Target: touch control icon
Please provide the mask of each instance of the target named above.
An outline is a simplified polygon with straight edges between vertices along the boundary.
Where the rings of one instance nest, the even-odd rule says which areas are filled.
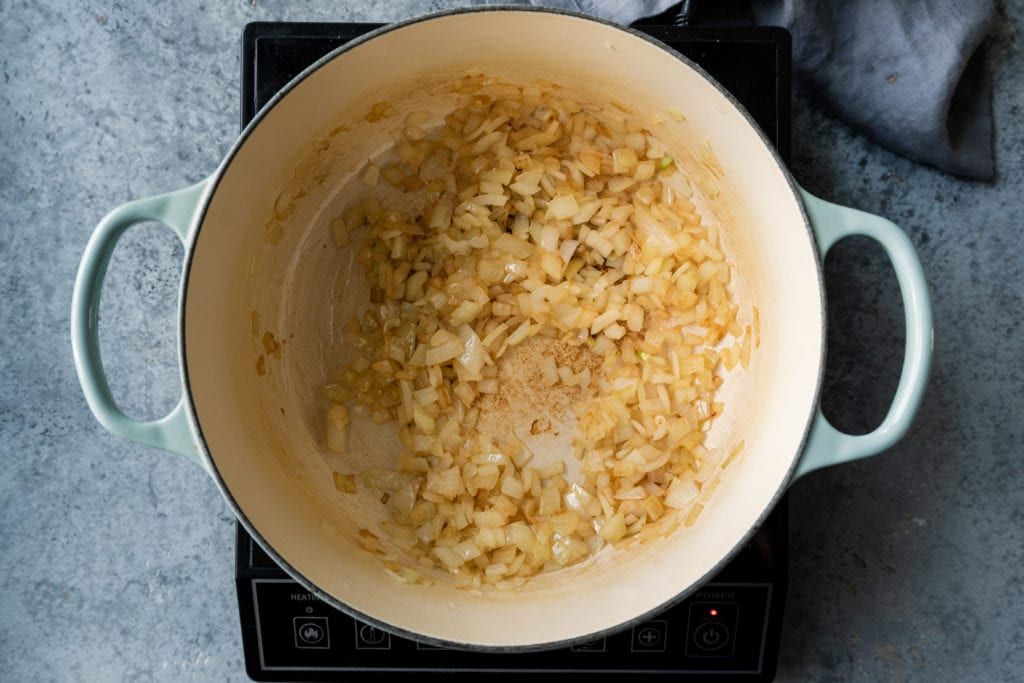
[[[606,638],[601,638],[595,640],[578,643],[569,647],[572,652],[591,652],[602,653],[606,651]]]
[[[356,621],[356,650],[391,650],[390,634],[369,624],[362,624]]]
[[[685,649],[687,656],[702,658],[730,658],[734,653],[740,629],[739,618],[739,604],[731,601],[699,601],[690,604],[686,644]]]
[[[727,628],[723,624],[717,623],[704,623],[695,630],[693,638],[695,643],[699,648],[710,651],[718,650],[724,646],[729,639],[729,633]]]
[[[668,622],[660,620],[656,620],[643,623],[633,628],[631,648],[631,652],[664,652],[666,648]]]
[[[295,617],[293,623],[295,646],[300,649],[330,649],[327,617],[307,617]]]

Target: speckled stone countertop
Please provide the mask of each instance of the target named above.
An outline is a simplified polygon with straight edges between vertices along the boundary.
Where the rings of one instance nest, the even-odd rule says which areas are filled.
[[[239,31],[253,20],[388,21],[461,4],[453,1],[350,2],[262,0],[185,0],[170,3],[10,0],[0,3],[0,206],[0,453],[0,680],[245,680],[233,577],[233,516],[201,470],[175,456],[116,440],[97,425],[86,406],[73,369],[68,331],[70,288],[85,243],[98,218],[119,203],[197,182],[214,168],[238,132]],[[920,252],[934,295],[936,350],[931,387],[915,426],[905,440],[883,456],[813,474],[792,487],[791,579],[778,680],[1024,680],[1024,329],[1024,58],[1020,46],[1024,1],[1007,0],[987,49],[995,80],[998,176],[993,183],[967,182],[896,156],[854,134],[798,88],[795,98],[793,169],[799,181],[826,198],[890,217],[907,230]],[[174,303],[182,251],[168,230],[147,224],[131,231],[116,252],[103,296],[103,344],[116,397],[137,417],[164,414],[177,400]],[[851,239],[828,259],[832,346],[823,403],[840,427],[865,430],[880,420],[895,384],[902,344],[902,313],[890,268],[877,246]]]

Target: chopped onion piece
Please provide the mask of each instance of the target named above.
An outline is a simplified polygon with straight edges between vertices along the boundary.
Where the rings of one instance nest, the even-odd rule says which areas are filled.
[[[528,243],[508,233],[503,233],[493,243],[494,248],[506,252],[514,257],[523,259],[528,258],[533,254],[533,247]]]
[[[696,482],[691,478],[677,478],[672,483],[667,490],[664,502],[666,506],[682,510],[687,508],[690,503],[695,500],[699,492]]]
[[[561,497],[559,492],[552,487],[544,488],[541,494],[538,509],[538,514],[547,515],[558,511],[561,507]]]
[[[355,475],[346,475],[335,471],[333,474],[333,481],[336,489],[341,492],[350,493],[355,493],[357,489],[356,490]]]
[[[440,346],[426,350],[425,365],[434,366],[457,357],[463,352],[463,346],[458,339],[453,339],[446,342]]]
[[[429,472],[426,481],[426,490],[437,495],[450,499],[458,495],[462,486],[462,480],[460,471],[458,467],[453,467],[439,472],[435,471]]]
[[[624,515],[621,511],[607,519],[601,527],[599,533],[607,542],[614,542],[623,538],[627,532]]]
[[[349,413],[345,406],[336,404],[328,410],[326,425],[326,444],[329,449],[338,453],[344,453],[346,449],[347,430],[349,423]]]
[[[359,474],[360,481],[368,488],[391,491],[396,491],[412,484],[417,480],[416,476],[410,473],[378,468],[368,468],[361,471]]]
[[[548,202],[547,215],[556,220],[562,220],[570,218],[579,211],[579,207],[574,196],[570,195],[566,195],[555,198]]]

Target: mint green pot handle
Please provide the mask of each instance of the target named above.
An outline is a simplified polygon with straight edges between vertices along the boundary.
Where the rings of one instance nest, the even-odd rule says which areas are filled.
[[[118,407],[110,390],[100,354],[98,331],[100,296],[105,275],[115,246],[128,228],[139,222],[157,221],[169,226],[187,249],[194,218],[205,197],[208,181],[174,192],[130,202],[115,209],[100,221],[87,244],[78,272],[73,293],[71,315],[71,337],[77,373],[89,407],[101,425],[113,434],[129,440],[184,455],[203,467],[203,462],[187,413],[184,394],[170,413],[158,420],[142,421],[129,418]]]
[[[920,261],[912,243],[904,231],[887,219],[861,211],[827,202],[801,189],[801,196],[815,234],[819,250],[823,258],[834,244],[843,238],[854,235],[863,235],[878,241],[891,259],[901,292],[905,314],[906,338],[902,372],[890,409],[880,426],[868,434],[852,435],[841,432],[831,425],[818,407],[804,453],[795,473],[796,478],[820,468],[878,454],[898,442],[908,430],[922,401],[930,369],[933,346],[933,322],[927,284]]]

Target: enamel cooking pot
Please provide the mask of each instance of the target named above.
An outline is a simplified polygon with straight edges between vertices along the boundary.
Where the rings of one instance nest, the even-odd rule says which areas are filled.
[[[207,471],[247,530],[295,579],[332,606],[403,636],[450,647],[486,650],[540,649],[588,640],[645,618],[694,591],[739,549],[795,478],[819,467],[879,453],[904,435],[920,403],[931,361],[932,329],[926,282],[912,244],[899,228],[882,218],[826,202],[802,191],[741,106],[699,68],[657,41],[625,28],[574,14],[517,8],[494,8],[443,13],[385,27],[335,50],[292,81],[247,127],[213,176],[190,188],[125,204],[101,220],[85,250],[74,292],[71,331],[78,373],[89,405],[102,426],[124,438],[185,455]],[[641,123],[663,140],[695,184],[698,207],[722,227],[724,248],[735,266],[734,295],[742,310],[760,309],[760,342],[746,371],[730,373],[719,394],[727,409],[708,436],[710,445],[745,442],[744,454],[723,475],[720,485],[696,523],[634,550],[602,551],[595,560],[534,578],[511,597],[475,594],[446,585],[401,585],[383,573],[378,560],[359,548],[358,530],[379,528],[383,509],[375,493],[341,494],[332,486],[332,458],[322,444],[325,407],[317,392],[343,352],[342,322],[367,301],[359,267],[332,243],[329,223],[354,196],[357,170],[392,144],[388,131],[413,110],[430,110],[437,121],[455,107],[451,83],[470,69],[516,84],[547,78],[584,103],[626,102]],[[108,388],[98,350],[98,304],[104,273],[117,240],[133,223],[156,220],[169,226],[185,245],[178,324],[182,398],[170,415],[150,423],[133,420],[119,411]],[[821,256],[838,240],[854,233],[877,239],[893,261],[906,313],[906,359],[892,406],[880,428],[855,437],[835,430],[818,409],[826,339]],[[394,425],[353,425],[350,470],[393,463],[398,445]],[[699,151],[709,143],[724,173],[710,176]],[[383,121],[367,121],[372,105],[382,102]]]

